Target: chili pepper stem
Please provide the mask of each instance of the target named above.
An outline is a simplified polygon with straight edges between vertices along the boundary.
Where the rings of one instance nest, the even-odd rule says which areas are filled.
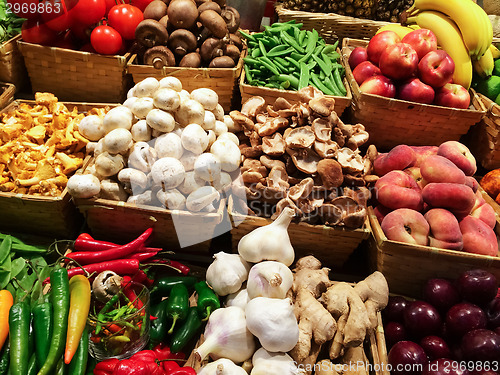
[[[179,317],[176,313],[174,316],[173,314],[173,320],[171,328],[167,331],[168,334],[172,334],[174,330],[176,323]]]
[[[212,311],[211,310],[211,306],[208,306],[206,310],[207,315],[203,320],[202,318],[203,323],[204,321],[208,321],[208,320],[210,316]]]

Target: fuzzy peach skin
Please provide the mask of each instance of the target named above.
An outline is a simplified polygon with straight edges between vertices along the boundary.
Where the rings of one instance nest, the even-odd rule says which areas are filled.
[[[444,208],[450,210],[452,213],[460,215],[468,215],[474,206],[476,199],[475,195],[471,188],[463,184],[447,183],[428,183],[422,191],[422,195],[424,202],[428,204],[430,208]]]
[[[460,221],[460,227],[463,237],[464,246],[463,250],[470,253],[493,256],[498,256],[498,245],[497,238],[494,231],[485,223],[480,219],[470,216],[468,216]]]
[[[404,172],[399,170],[397,171],[391,171],[382,177],[375,183],[376,193],[376,197],[379,203],[386,207],[391,209],[406,208],[413,209],[419,211],[423,209],[423,201],[420,189],[414,179]]]
[[[415,153],[412,148],[406,145],[398,145],[393,148],[389,153],[385,154],[381,154],[375,159],[374,164],[374,169],[375,173],[379,176],[383,176],[391,171],[396,170],[402,170],[408,167],[413,165],[416,159]]]
[[[422,175],[419,167],[414,166],[404,169],[404,172],[411,176],[416,182],[420,189],[423,189],[428,182],[424,179]]]
[[[476,194],[476,199],[475,204],[470,214],[470,215],[479,219],[484,222],[494,230],[496,223],[496,215],[494,210],[484,199],[479,191]]]
[[[393,211],[386,215],[381,224],[381,228],[388,239],[390,240],[426,246],[428,243],[428,237],[430,228],[428,223],[422,214],[417,211],[405,208],[401,208]]]
[[[423,178],[429,183],[450,183],[465,184],[466,178],[465,173],[452,162],[446,158],[438,155],[430,155],[420,164],[420,171]]]
[[[381,223],[386,215],[392,211],[392,210],[380,204],[374,208],[374,213],[379,223]]]
[[[435,247],[446,249],[458,250],[462,250],[463,246],[463,239],[458,220],[456,218],[451,212],[445,209],[437,208],[428,211],[424,216],[430,226],[429,245]]]
[[[459,168],[468,176],[473,176],[477,169],[476,161],[475,158],[467,147],[461,143],[456,141],[448,141],[441,144],[438,149],[438,155],[445,157],[451,161]]]
[[[465,185],[469,186],[473,191],[475,193],[477,192],[479,188],[479,184],[477,180],[474,177],[470,176],[466,176],[466,178]]]
[[[410,147],[415,153],[416,159],[414,164],[413,165],[417,167],[421,166],[422,161],[426,159],[428,156],[435,155],[437,154],[438,148],[437,146],[410,146]]]

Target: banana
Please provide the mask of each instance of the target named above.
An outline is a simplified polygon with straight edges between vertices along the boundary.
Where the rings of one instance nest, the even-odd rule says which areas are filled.
[[[486,78],[491,76],[494,68],[494,62],[493,55],[491,49],[487,49],[487,50],[479,60],[474,60],[473,63],[474,71],[478,74],[483,78]]]
[[[491,44],[489,48],[491,50],[493,58],[496,59],[500,58],[500,51],[495,45]]]
[[[477,55],[484,47],[485,41],[488,36],[483,32],[486,30],[480,13],[477,8],[478,6],[471,0],[415,0],[414,5],[407,11],[412,16],[415,12],[422,11],[438,11],[450,17],[457,25],[462,35],[465,44],[471,56]]]
[[[421,29],[420,28],[417,24],[413,24],[411,25],[407,25],[407,27],[411,28],[413,30]]]
[[[482,34],[479,36],[482,42],[478,51],[476,55],[473,55],[473,61],[475,57],[475,59],[479,60],[489,48],[492,42],[493,34],[493,30],[491,22],[486,13],[480,6],[475,3],[471,1],[473,5],[471,6],[476,10],[476,15],[480,20],[481,25],[483,29],[476,31]]]
[[[460,84],[467,89],[469,88],[472,80],[473,71],[472,64],[467,48],[464,43],[460,31],[455,23],[442,13],[433,11],[423,11],[414,16],[408,18],[406,22],[413,23],[417,23],[421,28],[425,28],[431,30],[436,35],[439,46],[448,53],[455,63],[455,69],[452,82]]]
[[[413,31],[413,29],[397,24],[389,24],[380,28],[376,33],[377,34],[384,31],[392,31],[396,33],[401,39],[407,34]]]

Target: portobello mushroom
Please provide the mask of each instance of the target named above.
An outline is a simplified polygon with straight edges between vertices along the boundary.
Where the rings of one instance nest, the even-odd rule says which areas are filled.
[[[147,47],[152,47],[158,45],[165,45],[169,37],[168,32],[164,26],[157,21],[152,19],[145,19],[138,24],[135,31],[135,36],[138,41],[143,45]]]
[[[194,1],[190,0],[175,0],[168,6],[167,14],[169,18],[169,22],[176,28],[180,28],[189,29],[194,26],[198,18],[198,9]]]
[[[184,29],[176,29],[170,36],[168,42],[169,47],[177,56],[182,57],[188,53],[194,51],[197,47],[197,42],[196,38],[193,33],[188,30]],[[180,1],[182,0],[175,0]]]
[[[143,59],[145,64],[154,66],[154,68],[159,69],[165,66],[175,66],[175,58],[173,53],[165,46],[156,46],[147,50],[144,55]]]
[[[161,0],[153,0],[152,2],[147,5],[144,11],[144,19],[153,19],[158,21],[159,20],[164,16],[167,14],[167,4],[166,4]]]
[[[216,11],[210,9],[202,12],[199,16],[199,20],[203,25],[205,27],[210,30],[213,35],[218,38],[222,38],[228,34],[228,29],[227,25],[225,21]]]

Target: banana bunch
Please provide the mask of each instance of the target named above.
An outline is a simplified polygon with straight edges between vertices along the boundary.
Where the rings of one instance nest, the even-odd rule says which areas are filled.
[[[471,0],[415,0],[414,4],[407,12],[407,23],[431,30],[436,36],[440,47],[448,53],[455,63],[455,72],[452,80],[468,89],[472,81],[473,69],[481,75],[486,76],[491,75],[493,68],[493,52],[490,48],[493,36],[493,30],[491,22],[482,8]]]

